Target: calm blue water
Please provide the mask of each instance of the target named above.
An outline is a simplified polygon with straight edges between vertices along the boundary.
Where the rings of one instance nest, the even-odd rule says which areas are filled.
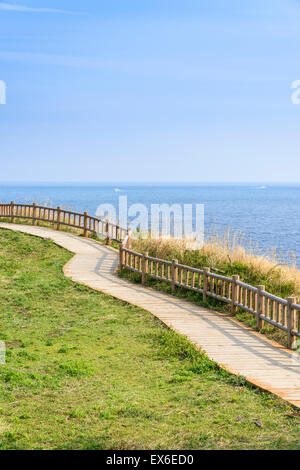
[[[87,210],[90,214],[94,214],[99,204],[106,203],[112,203],[118,207],[118,196],[127,194],[128,204],[143,203],[148,207],[155,203],[205,204],[205,222],[206,230],[213,224],[219,229],[229,228],[242,231],[263,249],[275,247],[286,252],[290,250],[295,252],[298,266],[300,263],[300,185],[267,185],[263,190],[261,184],[241,185],[147,185],[142,186],[116,183],[109,185],[48,185],[0,185],[0,202],[30,202],[35,201],[41,204],[58,205],[78,211]]]

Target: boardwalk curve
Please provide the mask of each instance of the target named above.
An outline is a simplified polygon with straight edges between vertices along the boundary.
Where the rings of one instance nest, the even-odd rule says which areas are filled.
[[[142,286],[117,277],[115,273],[118,261],[118,253],[112,249],[102,245],[90,239],[82,238],[72,234],[41,227],[0,223],[0,227],[41,237],[52,239],[56,244],[65,248],[76,255],[64,267],[64,274],[74,281],[105,293],[149,311],[172,329],[185,336],[197,346],[202,348],[207,353],[208,357],[224,367],[231,372],[245,376],[252,383],[277,395],[296,406],[300,407],[300,363],[292,352],[222,314],[194,304],[186,300],[177,298]]]

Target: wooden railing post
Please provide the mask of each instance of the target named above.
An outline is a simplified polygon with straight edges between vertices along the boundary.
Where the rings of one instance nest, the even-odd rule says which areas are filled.
[[[232,290],[231,309],[231,313],[233,316],[236,312],[236,307],[235,303],[237,302],[238,298],[238,290],[237,281],[239,281],[239,276],[237,275],[233,275],[232,278]]]
[[[84,237],[88,237],[88,212],[84,212]]]
[[[207,295],[208,279],[208,273],[210,272],[210,268],[209,267],[205,267],[203,270],[203,300],[205,303],[207,299]]]
[[[265,291],[265,287],[264,285],[260,285],[258,286],[257,301],[257,306],[256,323],[256,327],[257,331],[260,331],[261,327],[262,329],[264,325],[264,320],[260,318],[260,314],[261,316],[264,312],[264,298],[262,294],[263,291]]]
[[[109,222],[107,222],[106,225],[106,245],[109,246],[110,246],[111,242],[109,235]]]
[[[127,243],[127,247],[130,251],[132,248],[132,230],[130,229],[128,229],[128,236]]]
[[[142,285],[144,285],[146,284],[146,280],[148,271],[148,261],[147,259],[148,253],[147,251],[144,255],[143,253],[142,264]]]
[[[120,244],[119,249],[119,269],[120,273],[122,273],[124,262],[124,252],[122,244]]]
[[[178,261],[177,259],[173,259],[172,262],[172,292],[174,295],[176,288],[176,284],[174,283],[178,282],[178,271],[177,264],[178,266]]]
[[[14,201],[11,201],[10,207],[11,219],[11,223],[14,223],[15,222],[14,213],[14,208],[15,204]]]
[[[149,272],[149,260],[147,259],[145,259],[145,273],[146,277]],[[146,252],[145,253],[145,257],[148,257],[149,255],[148,251]]]
[[[57,230],[59,231],[61,228],[61,208],[59,205],[57,208]]]
[[[296,303],[296,298],[294,297],[290,297],[286,300],[288,301],[287,314],[287,325],[288,329],[287,334],[287,346],[290,350],[292,348],[293,340],[292,330],[297,328],[296,327],[296,320],[295,311],[292,307],[292,304]]]
[[[32,219],[32,225],[34,225],[35,227],[36,223],[36,208],[37,204],[35,203],[33,203],[32,206],[33,206]]]

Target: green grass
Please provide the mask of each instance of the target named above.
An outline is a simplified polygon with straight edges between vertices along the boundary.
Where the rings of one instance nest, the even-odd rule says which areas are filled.
[[[0,229],[0,340],[5,341],[7,348],[6,364],[0,366],[0,449],[273,449],[295,449],[300,447],[299,419],[294,409],[272,395],[253,388],[241,377],[236,377],[222,370],[186,340],[168,329],[147,312],[76,284],[63,276],[62,268],[72,255],[52,242]],[[262,420],[262,428],[255,424],[256,420]]]

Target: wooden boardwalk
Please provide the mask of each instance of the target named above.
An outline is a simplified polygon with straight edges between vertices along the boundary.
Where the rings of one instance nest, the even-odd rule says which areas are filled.
[[[118,261],[118,253],[114,250],[89,239],[82,238],[75,235],[40,227],[15,225],[0,223],[0,227],[23,232],[44,238],[48,238],[76,255],[64,267],[65,275],[75,281],[145,309],[149,311],[171,328],[179,333],[188,337],[190,341],[205,350],[208,356],[231,372],[245,376],[248,380],[262,388],[270,391],[296,406],[300,407],[300,361],[294,353],[267,339],[257,333],[220,313],[198,306],[192,303],[119,278],[115,274]]]

